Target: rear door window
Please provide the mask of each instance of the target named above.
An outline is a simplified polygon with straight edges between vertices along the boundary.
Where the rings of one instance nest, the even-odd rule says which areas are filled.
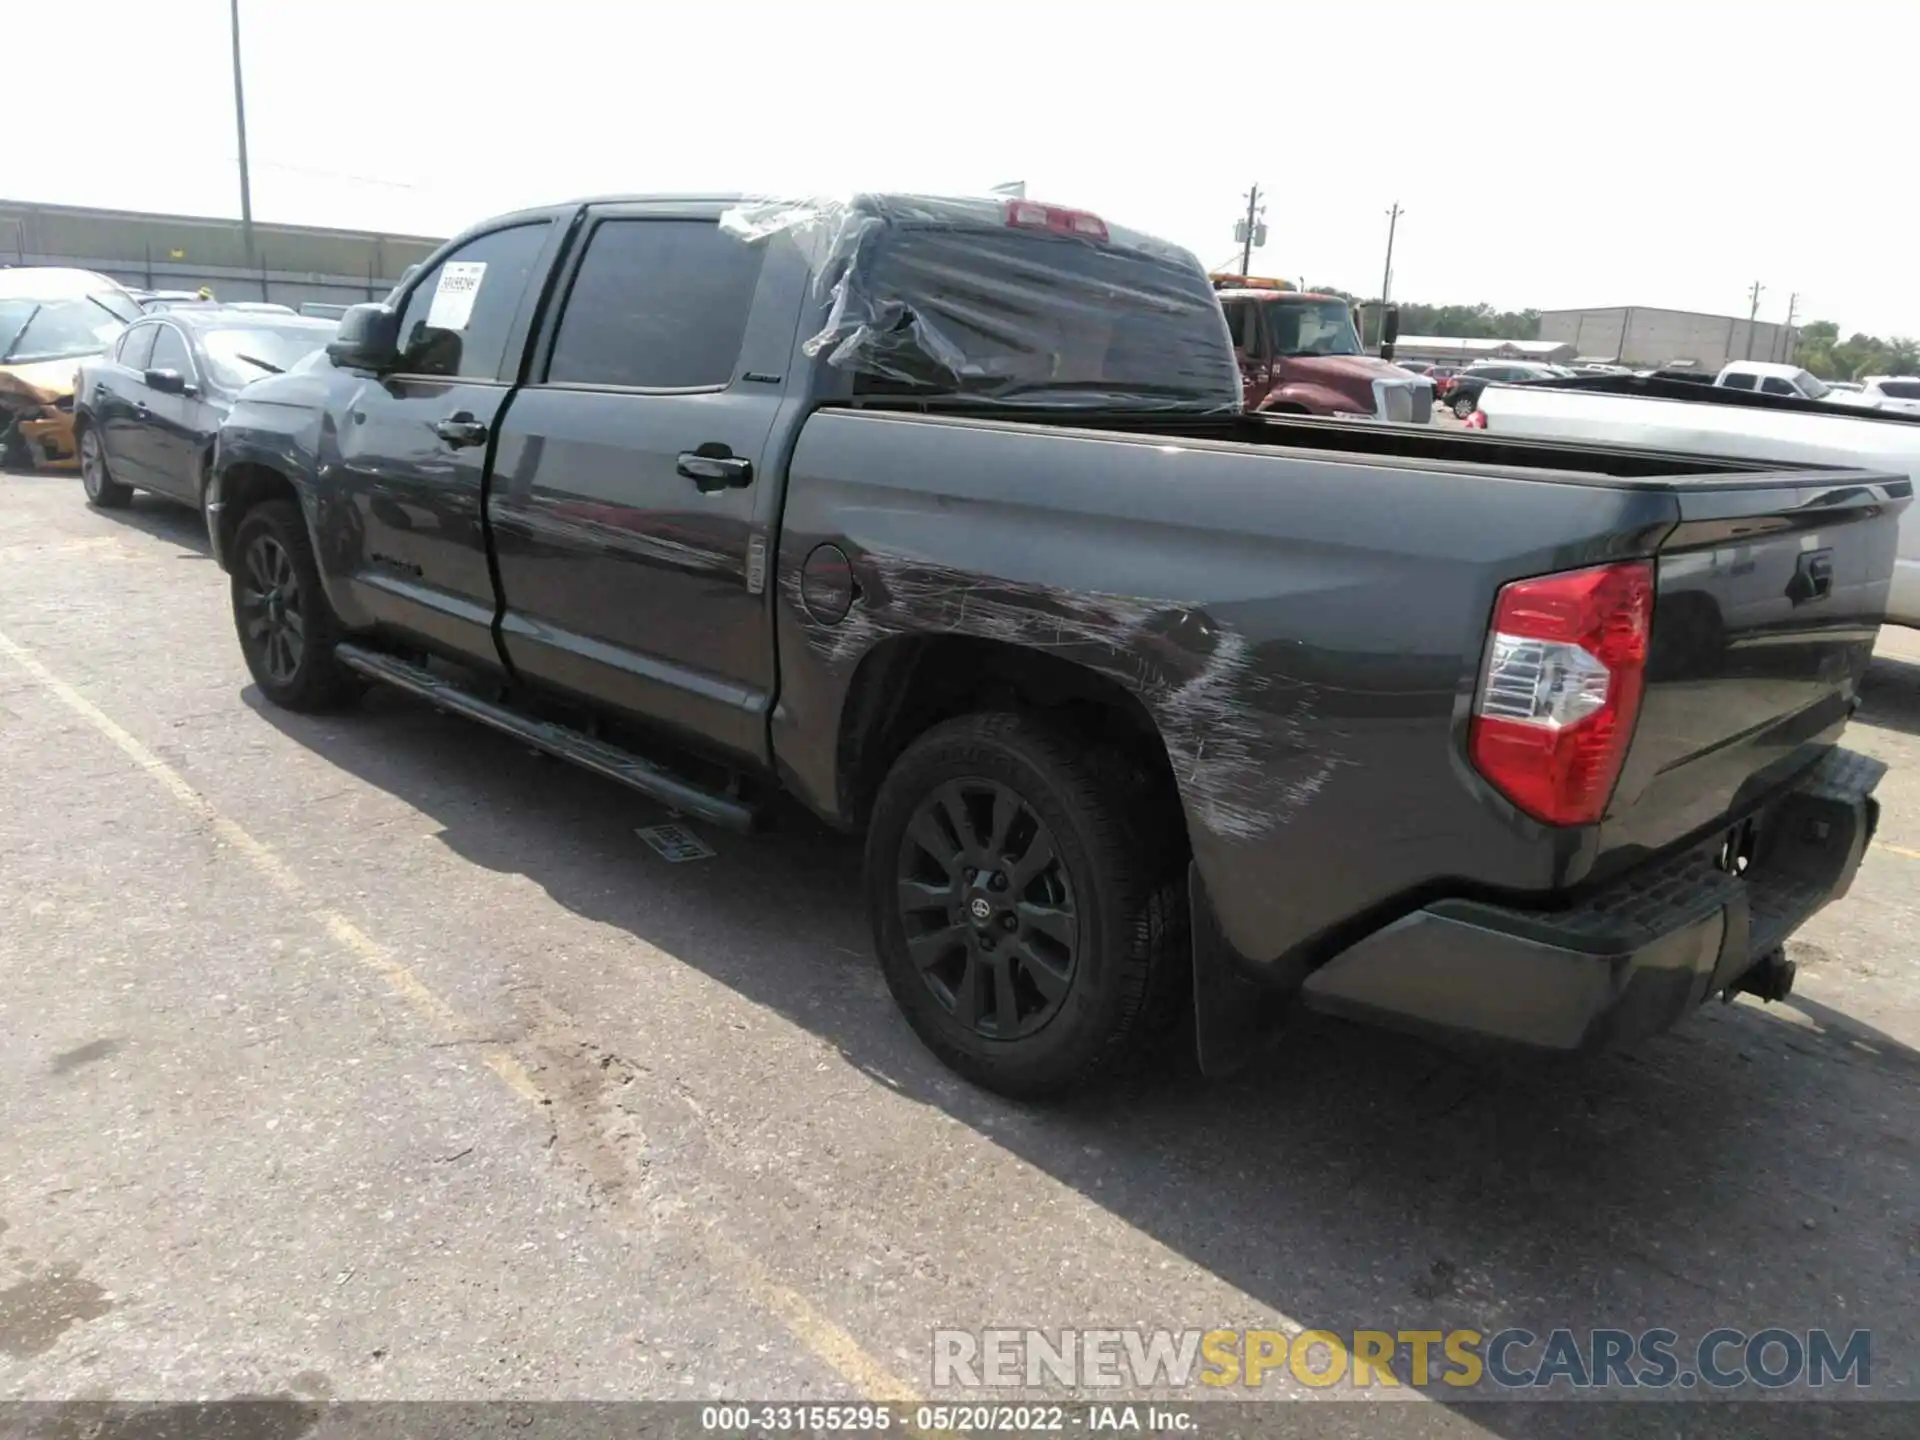
[[[169,325],[157,326],[151,358],[147,368],[172,370],[190,380],[194,377],[194,366],[185,340],[177,329]]]
[[[548,235],[548,222],[541,221],[490,232],[467,243],[425,273],[403,301],[399,323],[400,373],[473,379],[496,379],[501,369],[508,336]]]
[[[724,388],[730,381],[740,350],[766,247],[747,244],[703,219],[606,219],[595,228],[572,283],[556,333],[547,375],[548,382],[644,389]]]

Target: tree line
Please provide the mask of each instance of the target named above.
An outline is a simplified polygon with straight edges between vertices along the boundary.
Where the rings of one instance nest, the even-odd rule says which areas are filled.
[[[1406,335],[1517,340],[1534,340],[1539,336],[1540,312],[1535,309],[1503,311],[1486,304],[1434,305],[1400,302],[1401,332]],[[1308,287],[1315,293],[1338,295],[1350,304],[1358,303],[1362,298],[1331,287]]]
[[[1828,321],[1813,321],[1799,328],[1794,355],[1794,362],[1825,380],[1857,380],[1870,375],[1920,375],[1920,341],[1901,336],[1889,340],[1859,332],[1842,342],[1838,325]]]
[[[1920,375],[1920,340],[1902,336],[1886,339],[1859,331],[1842,341],[1837,323],[1821,320],[1798,326],[1794,362],[1825,380],[1857,380],[1868,375]],[[1400,304],[1402,334],[1447,337],[1531,340],[1539,337],[1540,312],[1536,309],[1500,310],[1486,304],[1430,305],[1404,302]],[[1352,304],[1362,298],[1328,287],[1318,293],[1338,294]]]

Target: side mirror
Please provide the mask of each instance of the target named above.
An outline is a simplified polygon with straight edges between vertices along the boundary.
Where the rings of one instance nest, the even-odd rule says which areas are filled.
[[[399,314],[384,303],[364,303],[349,307],[341,318],[336,336],[326,347],[327,356],[337,367],[383,373],[395,369],[399,362],[398,341]]]
[[[146,370],[143,377],[145,385],[150,389],[158,393],[177,395],[185,394],[189,388],[186,378],[177,370],[168,368]]]

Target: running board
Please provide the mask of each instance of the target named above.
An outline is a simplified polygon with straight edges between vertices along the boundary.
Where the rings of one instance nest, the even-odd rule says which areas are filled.
[[[760,810],[737,798],[715,792],[646,759],[560,724],[528,717],[403,659],[343,642],[334,649],[338,662],[361,674],[419,696],[440,709],[463,716],[511,736],[536,749],[624,785],[682,813],[743,833],[755,829]]]

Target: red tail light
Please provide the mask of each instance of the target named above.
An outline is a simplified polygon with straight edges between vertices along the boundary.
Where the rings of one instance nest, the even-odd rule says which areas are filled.
[[[1006,202],[1006,222],[1010,227],[1040,229],[1105,242],[1110,236],[1105,222],[1093,214],[1021,199],[1011,199]]]
[[[1637,560],[1508,584],[1499,594],[1470,733],[1470,755],[1477,770],[1525,813],[1548,824],[1573,826],[1598,822],[1610,799],[1632,736],[1643,691],[1654,591],[1652,565]]]
[[[1470,428],[1484,430],[1488,428],[1488,421],[1485,412],[1476,408],[1463,422],[1465,428]]]

